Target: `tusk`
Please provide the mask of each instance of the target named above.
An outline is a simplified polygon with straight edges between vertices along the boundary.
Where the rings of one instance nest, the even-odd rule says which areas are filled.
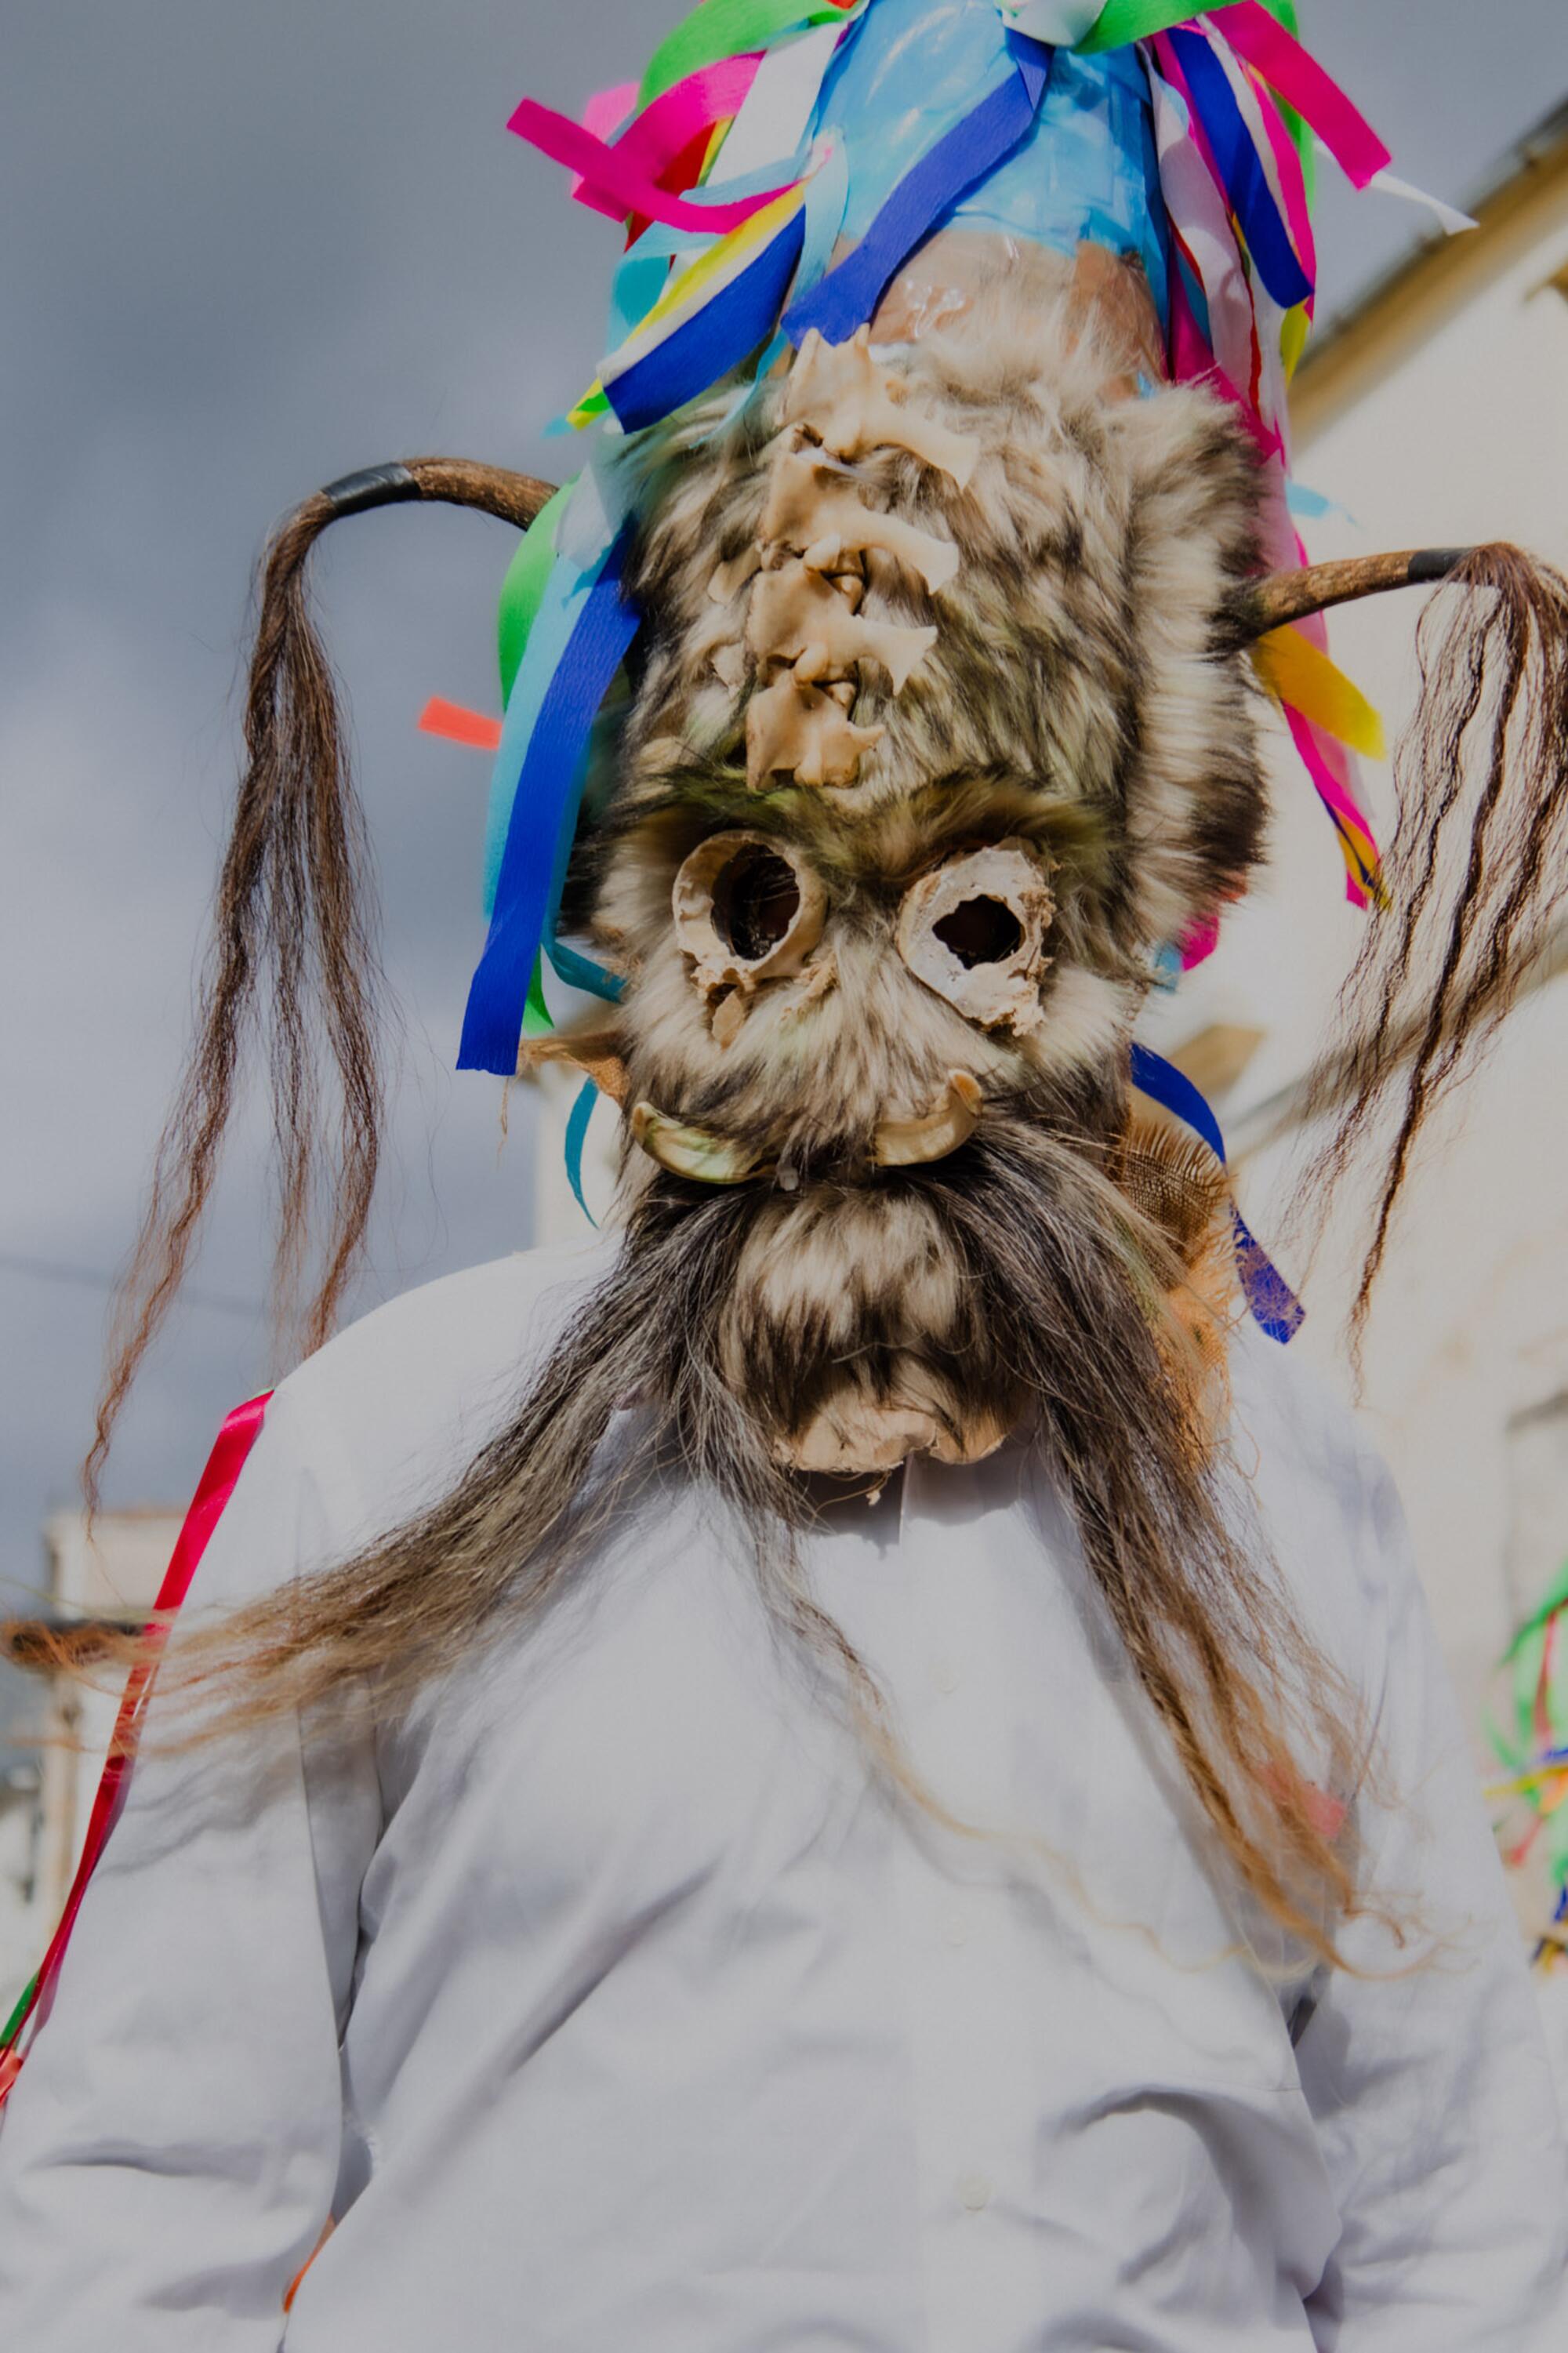
[[[1474,550],[1467,548],[1408,550],[1328,562],[1292,572],[1273,574],[1237,591],[1233,609],[1243,636],[1252,638],[1341,603],[1408,586],[1429,585],[1447,577]]]
[[[685,1124],[662,1115],[649,1102],[642,1101],[632,1110],[630,1124],[634,1141],[668,1172],[704,1184],[736,1185],[764,1172],[761,1151],[697,1126]]]
[[[933,1161],[951,1154],[970,1138],[979,1121],[984,1103],[983,1089],[968,1072],[953,1071],[950,1071],[942,1094],[931,1111],[916,1119],[879,1121],[875,1133],[873,1157],[879,1166],[901,1166]]]

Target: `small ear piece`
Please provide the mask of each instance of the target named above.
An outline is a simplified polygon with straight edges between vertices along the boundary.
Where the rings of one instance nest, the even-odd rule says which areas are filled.
[[[518,1074],[524,1077],[546,1062],[562,1062],[589,1079],[618,1107],[624,1108],[629,1083],[626,1067],[618,1052],[615,1037],[608,1032],[576,1036],[557,1034],[524,1039],[519,1054]]]
[[[1270,575],[1238,590],[1230,608],[1241,643],[1339,604],[1404,586],[1436,583],[1447,577],[1475,551],[1470,548],[1434,548],[1403,551],[1335,561]]]

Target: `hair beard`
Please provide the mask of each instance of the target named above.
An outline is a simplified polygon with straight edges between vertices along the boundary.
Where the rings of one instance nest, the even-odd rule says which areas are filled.
[[[1220,1451],[1194,1438],[1192,1349],[1164,1304],[1184,1276],[1178,1251],[1113,1179],[1118,1147],[1106,1129],[1022,1100],[991,1107],[978,1134],[949,1159],[880,1180],[924,1203],[958,1265],[964,1319],[942,1342],[965,1394],[1038,1450],[1072,1508],[1089,1571],[1139,1681],[1238,1880],[1267,1913],[1315,1952],[1332,1957],[1332,1927],[1354,1899],[1347,1847],[1321,1829],[1321,1801],[1303,1764],[1347,1795],[1361,1760],[1342,1685],[1292,1615]],[[761,1602],[781,1629],[824,1667],[893,1780],[923,1795],[891,1731],[872,1674],[811,1590],[807,1549],[815,1493],[774,1452],[789,1384],[811,1381],[808,1335],[793,1365],[759,1366],[755,1394],[742,1393],[726,1361],[725,1331],[745,1242],[766,1197],[751,1188],[703,1188],[659,1171],[634,1205],[617,1262],[574,1317],[506,1424],[437,1504],[348,1559],[184,1637],[173,1655],[178,1745],[261,1724],[284,1709],[371,1703],[383,1715],[491,1642],[516,1635],[585,1564],[617,1517],[636,1512],[642,1478],[674,1462],[746,1528]],[[605,1445],[614,1416],[635,1415],[623,1440]]]

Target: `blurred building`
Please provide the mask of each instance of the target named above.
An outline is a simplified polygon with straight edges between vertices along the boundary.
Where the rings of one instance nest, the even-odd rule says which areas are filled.
[[[14,1663],[37,1674],[36,1700],[12,1735],[19,1746],[32,1742],[37,1757],[16,1765],[0,1782],[0,2019],[39,1962],[69,1890],[115,1719],[120,1688],[102,1665],[103,1634],[141,1626],[153,1607],[179,1529],[180,1514],[152,1508],[100,1514],[89,1538],[84,1514],[63,1511],[50,1515],[44,1531],[47,1579],[45,1607],[32,1618],[15,1620],[7,1630],[5,1649]],[[63,1640],[90,1682],[56,1672],[49,1663],[53,1641]]]

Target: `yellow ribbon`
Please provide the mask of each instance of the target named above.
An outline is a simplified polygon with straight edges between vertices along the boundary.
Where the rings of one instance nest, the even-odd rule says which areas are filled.
[[[1383,723],[1378,712],[1332,660],[1293,626],[1268,631],[1254,646],[1251,656],[1262,682],[1278,701],[1289,704],[1329,735],[1363,755],[1380,760],[1387,756]]]

